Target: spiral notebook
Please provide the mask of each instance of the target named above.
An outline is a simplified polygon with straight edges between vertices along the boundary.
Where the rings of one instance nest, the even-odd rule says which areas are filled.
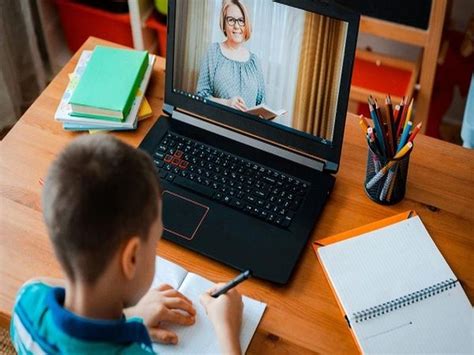
[[[373,231],[328,245],[315,248],[320,261],[361,351],[365,353],[473,353],[473,313],[471,305],[460,283],[439,251],[418,216],[415,216]]]

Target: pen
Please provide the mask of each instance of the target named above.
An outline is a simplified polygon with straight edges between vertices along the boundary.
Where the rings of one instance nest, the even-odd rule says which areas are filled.
[[[219,289],[211,293],[211,296],[215,298],[219,297],[220,295],[224,294],[228,291],[242,282],[246,280],[251,277],[251,270],[247,270],[242,273],[237,276],[237,277],[230,281]]]

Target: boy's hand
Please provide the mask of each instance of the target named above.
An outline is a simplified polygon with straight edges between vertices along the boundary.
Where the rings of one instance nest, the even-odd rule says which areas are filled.
[[[227,293],[215,298],[210,295],[213,291],[224,285],[224,283],[220,283],[200,296],[200,300],[205,309],[208,316],[214,327],[221,346],[224,353],[240,354],[240,332],[242,320],[242,315],[243,307],[242,298],[235,288],[231,289]]]
[[[126,317],[136,316],[142,318],[152,340],[162,343],[171,344],[176,344],[178,340],[177,334],[161,327],[160,322],[168,322],[183,325],[191,325],[195,323],[195,318],[196,312],[191,301],[182,294],[168,285],[164,284],[147,292],[144,297],[140,300],[138,304],[125,310]]]

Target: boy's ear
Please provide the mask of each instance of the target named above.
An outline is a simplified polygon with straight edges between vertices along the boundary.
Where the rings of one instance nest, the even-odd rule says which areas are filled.
[[[123,275],[124,273],[125,278],[129,280],[133,279],[136,273],[138,258],[138,253],[140,245],[140,238],[137,236],[131,238],[126,242],[122,251],[121,260],[120,259]]]

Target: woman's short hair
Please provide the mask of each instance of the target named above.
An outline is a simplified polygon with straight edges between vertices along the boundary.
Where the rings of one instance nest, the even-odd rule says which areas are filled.
[[[220,17],[220,27],[225,36],[227,36],[225,30],[225,25],[226,21],[225,21],[227,10],[230,5],[234,5],[238,6],[242,13],[244,18],[245,24],[243,31],[245,41],[249,40],[251,36],[252,30],[252,25],[250,19],[249,13],[245,5],[239,0],[223,0],[222,5]]]

